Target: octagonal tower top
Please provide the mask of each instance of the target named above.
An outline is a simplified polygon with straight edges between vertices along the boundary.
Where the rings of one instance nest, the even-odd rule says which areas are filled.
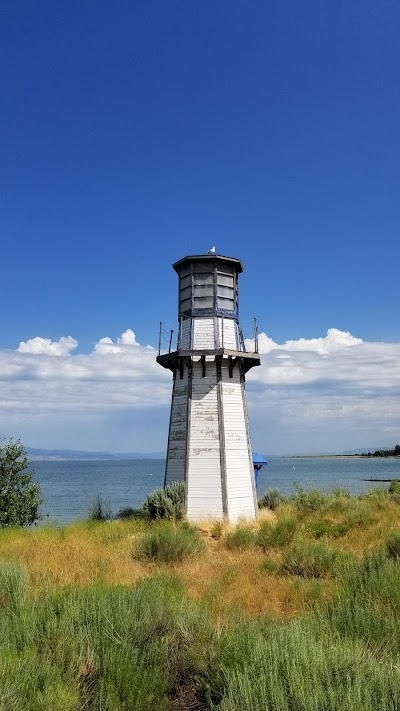
[[[179,277],[179,302],[178,317],[216,315],[237,319],[238,305],[238,276],[243,270],[242,260],[212,253],[210,254],[186,256],[172,265]]]

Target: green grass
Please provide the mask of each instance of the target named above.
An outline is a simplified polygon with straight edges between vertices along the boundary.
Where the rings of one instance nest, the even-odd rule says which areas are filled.
[[[204,673],[213,644],[213,634],[210,621],[201,606],[186,598],[180,581],[175,578],[158,576],[140,582],[133,589],[96,585],[81,589],[68,589],[42,595],[39,600],[19,604],[23,571],[9,568],[3,571],[3,579],[8,579],[8,598],[4,600],[1,608],[0,663],[0,709],[42,711],[88,709],[106,709],[110,711],[169,709],[171,695],[177,694],[180,685]]]
[[[222,525],[212,527],[208,538],[186,522],[164,521],[90,522],[65,529],[5,530],[0,534],[0,652],[0,711],[174,711],[186,708],[208,711],[400,711],[400,507],[395,493],[380,489],[354,498],[341,491],[326,494],[300,491],[277,507],[273,516],[254,527],[240,525],[224,534]],[[79,565],[86,569],[94,563],[98,566],[115,564],[108,584],[100,577],[88,584],[71,576],[62,588],[55,576],[62,559],[64,567]],[[274,608],[266,606],[261,614],[257,603],[272,592],[282,596]],[[125,581],[132,567],[142,579],[122,585],[117,577],[121,567]],[[46,555],[54,557],[53,571],[45,573]],[[250,607],[239,607],[237,592],[242,591]],[[25,551],[26,568],[16,560]],[[226,599],[231,607],[221,615]]]

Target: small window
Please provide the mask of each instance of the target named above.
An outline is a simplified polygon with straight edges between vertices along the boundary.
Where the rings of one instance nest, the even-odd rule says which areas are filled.
[[[193,302],[193,306],[195,309],[212,308],[214,307],[214,300],[213,296],[202,296],[200,297],[194,297]]]
[[[217,273],[217,284],[220,285],[225,286],[234,287],[234,278],[233,276],[220,273]]]
[[[194,285],[200,285],[213,284],[213,274],[211,273],[195,273],[193,279],[194,281]]]
[[[179,294],[180,301],[182,301],[186,299],[190,299],[191,295],[191,288],[190,286],[186,288],[180,290],[180,296]]]
[[[218,297],[222,297],[229,298],[233,300],[234,298],[234,291],[233,287],[223,286],[218,285]]]
[[[195,285],[194,288],[194,296],[213,296],[214,292],[214,286],[212,285],[207,284],[205,285]]]
[[[190,298],[182,301],[180,301],[180,305],[179,309],[180,313],[182,313],[191,309],[191,300]]]
[[[191,286],[191,275],[187,275],[189,276],[181,277],[179,283],[179,288],[181,289]]]
[[[219,297],[218,300],[218,308],[225,309],[225,310],[234,311],[235,309],[235,304],[234,299]]]

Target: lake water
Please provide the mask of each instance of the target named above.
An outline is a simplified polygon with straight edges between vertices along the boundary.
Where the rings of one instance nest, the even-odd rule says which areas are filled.
[[[31,462],[41,489],[41,495],[43,499],[42,512],[47,520],[63,524],[85,517],[88,505],[97,494],[110,501],[113,513],[124,507],[138,507],[152,489],[163,486],[164,460],[156,459],[145,460],[49,461]],[[355,494],[380,484],[362,481],[362,479],[400,479],[400,459],[360,458],[342,459],[270,458],[268,466],[262,468],[258,480],[258,491],[259,497],[267,488],[276,487],[286,494],[292,493],[294,481],[305,488],[316,487],[326,491],[335,487],[346,487]]]

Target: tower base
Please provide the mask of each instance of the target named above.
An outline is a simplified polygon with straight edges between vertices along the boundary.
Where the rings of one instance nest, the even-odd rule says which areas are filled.
[[[183,480],[186,484],[186,513],[189,520],[226,518],[235,524],[240,518],[254,520],[257,515],[257,503],[244,383],[244,371],[247,365],[251,367],[248,353],[235,355],[205,355],[177,356],[173,367],[174,379],[165,480],[165,484]],[[167,367],[172,367],[171,353],[168,362],[162,362]]]

